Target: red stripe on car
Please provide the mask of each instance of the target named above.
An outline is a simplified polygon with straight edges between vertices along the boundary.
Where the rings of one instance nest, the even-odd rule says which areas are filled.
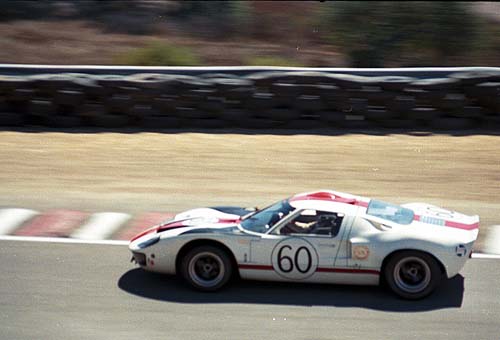
[[[239,223],[240,221],[240,219],[218,219],[217,223],[224,224],[232,224]]]
[[[479,223],[467,224],[456,222],[450,221],[446,221],[444,226],[456,228],[467,230],[479,229]]]
[[[376,270],[362,269],[335,268],[318,268],[317,267],[316,272],[342,273],[353,274],[369,274],[378,275],[381,273],[380,272]],[[275,269],[271,266],[265,265],[257,265],[243,264],[239,264],[239,269],[262,270],[273,270]]]
[[[129,240],[135,236],[142,233],[145,234],[144,231],[149,229],[153,226],[157,225],[162,222],[176,215],[172,213],[152,212],[148,212],[140,215],[136,218],[125,228],[124,228],[117,234],[115,239],[122,240]]]
[[[369,274],[378,275],[381,273],[380,272],[376,270],[362,269],[358,269],[338,268],[319,268],[315,271],[320,272],[329,272],[336,273],[357,274]]]
[[[255,265],[241,264],[237,267],[239,267],[239,269],[244,269],[261,270],[274,270],[272,266],[262,265]]]
[[[430,216],[430,218],[435,219],[442,221],[444,221],[444,226],[449,227],[467,230],[479,229],[479,222],[468,224],[446,220],[444,220],[434,217]],[[417,221],[422,221],[423,216],[418,215],[414,215],[414,220]],[[432,223],[423,222],[423,223],[432,224]]]
[[[368,207],[368,202],[362,201],[355,198],[347,198],[336,195],[332,193],[324,192],[318,192],[305,195],[299,195],[291,198],[290,201],[305,200],[314,200],[327,201],[355,205],[364,207]]]

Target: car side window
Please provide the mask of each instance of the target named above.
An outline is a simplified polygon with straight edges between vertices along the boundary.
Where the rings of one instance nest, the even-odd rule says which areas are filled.
[[[276,231],[277,234],[284,235],[308,235],[313,236],[317,235],[322,236],[329,236],[334,237],[338,234],[344,215],[342,214],[330,212],[313,210],[303,210],[299,215]]]

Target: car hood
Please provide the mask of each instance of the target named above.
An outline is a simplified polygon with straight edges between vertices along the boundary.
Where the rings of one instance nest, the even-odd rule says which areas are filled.
[[[251,210],[238,207],[213,207],[211,208],[201,208],[193,209],[177,214],[171,219],[165,221],[144,231],[132,238],[131,242],[136,240],[146,235],[154,233],[160,233],[171,230],[183,228],[183,230],[179,230],[177,234],[190,231],[194,229],[203,229],[212,232],[212,230],[231,227],[237,229],[237,226],[241,220],[242,216],[251,212]]]

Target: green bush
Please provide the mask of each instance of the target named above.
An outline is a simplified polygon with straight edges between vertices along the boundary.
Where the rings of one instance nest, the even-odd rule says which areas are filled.
[[[198,57],[189,48],[171,45],[158,42],[154,42],[145,47],[136,49],[117,56],[115,59],[115,63],[119,65],[148,66],[196,66],[202,64]]]
[[[292,59],[288,59],[280,57],[274,56],[254,56],[246,59],[245,64],[249,66],[271,66],[294,67],[299,67],[304,66],[297,61]]]
[[[248,26],[251,21],[252,17],[251,3],[246,1],[192,1],[185,0],[181,1],[176,1],[176,8],[169,13],[170,17],[184,22],[187,26],[188,31],[192,34],[200,36],[206,39],[211,39],[224,40],[234,36],[245,35],[248,30]]]
[[[368,2],[356,1],[336,2],[325,4],[322,12],[324,33],[329,37],[332,43],[342,48],[351,59],[351,66],[358,67],[381,67],[390,62],[413,58],[414,51],[425,51],[427,63],[445,64],[448,58],[453,56],[462,55],[470,48],[477,29],[475,17],[469,10],[466,4],[460,2],[422,1],[397,2],[383,1],[372,1]]]

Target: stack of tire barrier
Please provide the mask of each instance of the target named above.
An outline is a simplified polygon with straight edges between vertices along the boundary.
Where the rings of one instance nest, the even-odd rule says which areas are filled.
[[[350,128],[423,128],[454,130],[478,128],[495,129],[500,128],[500,71],[455,72],[444,78],[428,78],[422,79],[400,76],[364,76],[323,72],[271,72],[267,71],[241,76],[228,73],[213,73],[196,76],[189,75],[146,73],[127,75],[95,75],[79,73],[42,74],[22,76],[0,76],[0,126],[43,126],[60,128],[93,127],[109,128],[136,127],[150,129],[183,128],[216,128],[235,127],[256,129],[281,128],[303,129],[327,127]]]

